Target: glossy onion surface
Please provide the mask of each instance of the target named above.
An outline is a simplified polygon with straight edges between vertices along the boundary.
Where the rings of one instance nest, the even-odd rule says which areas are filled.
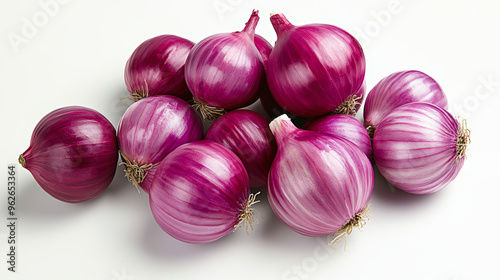
[[[35,127],[31,139],[30,146],[19,158],[21,165],[30,171],[37,182],[48,194],[62,201],[74,203],[86,201],[94,198],[101,194],[110,184],[115,174],[118,155],[118,149],[115,130],[112,124],[101,114],[93,109],[77,106],[70,106],[57,109],[44,116]]]
[[[373,138],[373,149],[375,162],[382,175],[394,186],[406,192],[417,194],[426,194],[435,192],[440,190],[450,183],[458,174],[464,163],[465,150],[469,141],[469,132],[467,128],[459,123],[451,114],[444,109],[429,103],[410,103],[399,107],[385,117],[383,121],[378,125]]]
[[[150,192],[150,206],[154,217],[159,226],[167,233],[173,237],[184,242],[193,243],[207,243],[218,239],[232,232],[239,222],[239,218],[245,206],[250,194],[249,178],[242,162],[235,154],[225,147],[212,141],[204,140],[185,144],[176,149],[163,160],[157,169]]]
[[[177,97],[165,95],[160,95],[145,98],[131,105],[126,111],[122,117],[118,125],[117,134],[120,151],[125,167],[126,174],[129,180],[137,186],[141,186],[148,193],[153,175],[159,162],[172,151],[179,146],[185,143],[203,139],[203,129],[201,120],[189,104]]]
[[[182,97],[189,94],[184,75],[184,66],[188,55],[194,43],[186,39],[173,35],[161,35],[149,39],[140,44],[134,51],[128,60],[125,67],[125,82],[128,90],[135,101],[148,96],[161,95],[165,94]]]
[[[261,115],[255,112],[247,110],[236,110],[227,113],[216,120],[207,131],[205,139],[213,141],[221,144],[233,151],[242,161],[248,173],[252,187],[266,187],[269,169],[276,153],[276,142],[272,133],[269,127],[269,121]]]
[[[315,131],[308,131],[296,128],[287,117],[283,115],[274,120],[270,125],[278,143],[278,151],[269,173],[268,198],[274,213],[293,230],[306,236],[321,236],[331,234],[338,231],[358,214],[364,211],[367,206],[372,193],[374,181],[373,169],[369,160],[354,144],[342,139],[328,134]]]

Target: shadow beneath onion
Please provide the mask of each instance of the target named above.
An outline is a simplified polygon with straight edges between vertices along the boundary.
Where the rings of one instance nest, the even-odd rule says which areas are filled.
[[[139,238],[146,253],[155,258],[165,259],[171,261],[177,261],[182,262],[186,260],[192,261],[198,258],[202,258],[212,254],[214,250],[224,250],[224,246],[220,246],[220,243],[225,243],[225,241],[230,235],[213,242],[204,244],[191,244],[180,241],[172,237],[162,230],[158,225],[151,214],[145,222],[141,235]]]
[[[256,238],[260,242],[264,242],[265,246],[288,255],[299,257],[310,254],[318,245],[318,238],[325,239],[326,241],[326,237],[311,237],[302,235],[292,230],[275,215],[268,201],[266,188],[258,189],[262,192],[258,197],[260,201],[256,206],[257,210],[262,214],[264,218],[259,220],[259,225],[254,226]]]
[[[405,192],[395,187],[387,181],[379,171],[377,167],[374,164],[374,187],[372,195],[372,199],[377,200],[389,205],[398,207],[403,206],[406,208],[416,206],[421,207],[421,205],[429,202],[437,197],[437,194],[422,195],[418,195]]]
[[[138,193],[136,187],[131,183],[127,179],[124,174],[124,167],[119,165],[121,161],[119,157],[117,165],[117,169],[112,182],[111,183],[101,196],[107,196],[111,197],[116,198],[123,194],[127,193],[127,191],[133,191],[138,194],[143,194],[148,195],[141,189],[141,193]]]
[[[65,218],[72,219],[91,205],[94,204],[97,198],[92,200],[80,203],[69,203],[61,201],[51,196],[42,189],[34,179],[29,182],[23,182],[22,187],[18,193],[20,209],[19,216],[24,216],[35,217],[37,221],[55,223],[62,222]]]
[[[117,85],[115,90],[106,95],[107,99],[102,102],[106,102],[110,105],[105,108],[105,115],[108,119],[115,127],[115,130],[121,118],[127,109],[134,102],[130,98],[130,94],[127,90],[124,84],[122,85]]]
[[[111,184],[97,197],[88,201],[76,203],[70,203],[61,201],[51,196],[42,189],[35,180],[31,176],[28,182],[23,182],[22,187],[18,192],[21,215],[31,216],[43,221],[60,221],[67,217],[73,219],[82,211],[87,211],[103,199],[121,200],[121,196],[125,195],[128,185],[135,191],[135,188],[124,178],[118,169]]]

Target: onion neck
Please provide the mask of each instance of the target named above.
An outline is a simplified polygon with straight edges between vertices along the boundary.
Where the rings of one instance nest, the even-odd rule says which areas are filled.
[[[270,17],[270,20],[276,32],[277,36],[279,36],[283,33],[294,27],[282,13],[272,13]]]
[[[249,35],[253,38],[255,34],[255,30],[258,22],[260,18],[259,18],[258,14],[258,10],[253,10],[251,15],[248,21],[245,25],[244,29],[240,32],[245,33],[246,33]]]
[[[280,142],[288,135],[297,130],[297,128],[286,114],[283,114],[273,120],[269,125],[270,128],[277,141]]]

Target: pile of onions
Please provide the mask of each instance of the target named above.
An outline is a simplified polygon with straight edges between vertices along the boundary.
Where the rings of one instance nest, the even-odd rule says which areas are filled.
[[[219,118],[211,125],[206,134],[205,139],[213,141],[221,144],[233,151],[242,161],[248,173],[250,179],[251,187],[266,187],[269,170],[276,153],[276,143],[273,135],[269,127],[269,121],[261,115],[255,112],[247,110],[236,110],[227,113]]]
[[[269,174],[268,197],[270,205],[279,219],[296,232],[309,236],[320,236],[333,234],[333,244],[350,233],[353,227],[363,227],[369,208],[369,201],[373,189],[374,177],[372,166],[366,155],[352,143],[325,133],[298,129],[286,115],[282,115],[271,122],[270,126],[278,144],[278,151]]]
[[[128,60],[125,67],[125,83],[134,101],[150,96],[165,94],[181,97],[186,95],[188,91],[184,76],[184,66],[188,55],[194,43],[186,39],[173,35],[160,35],[145,41],[136,48]]]
[[[182,144],[203,139],[203,131],[202,122],[188,103],[176,97],[167,95],[159,95],[146,98],[136,102],[129,107],[121,118],[117,131],[117,136],[123,165],[125,165],[125,173],[128,180],[134,184],[139,191],[139,185],[144,191],[149,192],[150,185],[155,171],[159,162],[166,156],[176,148]]]
[[[404,191],[415,194],[429,194],[440,190],[454,180],[463,166],[467,145],[470,141],[470,132],[467,128],[465,120],[461,123],[444,109],[432,104],[420,102],[406,104],[395,109],[380,122],[373,136],[373,151],[376,164],[381,173],[392,185]]]
[[[355,113],[355,108],[362,97],[357,94],[363,84],[365,72],[365,60],[362,48],[357,40],[347,32],[335,26],[324,24],[311,24],[300,26],[293,26],[282,13],[271,15],[271,22],[277,34],[277,40],[269,58],[267,72],[267,81],[274,100],[286,111],[299,117],[310,118],[316,117],[333,112],[351,114]]]
[[[19,156],[19,163],[31,173],[42,189],[55,198],[65,202],[75,203],[87,201],[100,195],[110,184],[115,174],[118,157],[118,149],[115,130],[112,124],[101,114],[93,109],[77,106],[58,108],[44,116],[36,126],[32,134],[29,148]]]
[[[390,113],[396,108],[402,105],[414,102],[428,102],[446,109],[448,104],[446,96],[437,82],[433,78],[422,72],[414,70],[397,72],[390,75],[381,80],[369,93],[364,106],[364,123],[371,137],[379,123]]]
[[[176,149],[163,160],[157,170],[150,192],[150,206],[154,217],[159,226],[167,233],[178,240],[189,243],[205,243],[214,241],[225,236],[239,227],[245,228],[248,233],[248,227],[252,227],[257,218],[252,205],[258,202],[255,195],[250,193],[249,179],[243,163],[235,154],[225,147],[212,141],[203,140],[185,144]]]
[[[278,38],[274,46],[254,32],[259,20],[258,11],[254,10],[242,31],[211,35],[196,44],[176,35],[161,35],[147,40],[138,46],[127,61],[125,69],[125,83],[135,101],[122,116],[116,133],[112,124],[98,112],[84,107],[65,107],[51,112],[40,121],[33,132],[30,147],[18,158],[21,165],[30,171],[41,187],[52,196],[65,202],[80,202],[94,198],[104,191],[114,177],[119,153],[129,182],[149,193],[150,208],[157,225],[174,238],[187,243],[206,243],[220,239],[238,228],[252,229],[260,214],[254,208],[258,187],[267,192],[269,204],[278,218],[294,231],[307,236],[331,235],[331,244],[335,244],[357,228],[362,228],[368,219],[374,182],[373,162],[389,183],[402,190],[414,194],[429,194],[440,190],[454,180],[463,166],[470,135],[466,122],[455,119],[447,110],[447,98],[438,83],[425,73],[413,70],[393,73],[376,84],[366,98],[363,123],[354,117],[365,99],[365,55],[357,40],[341,28],[326,24],[292,25],[282,13],[272,14],[270,19]],[[258,98],[272,122],[256,112],[240,108],[252,105]],[[204,140],[202,119],[208,122]]]
[[[255,29],[259,20],[258,11],[254,10],[244,29],[240,32],[218,34],[205,38],[194,46],[188,56],[185,69],[187,85],[194,97],[195,106],[201,113],[205,120],[214,120],[227,111],[250,105],[258,99],[260,90],[264,81],[265,72],[262,58],[254,42]]]

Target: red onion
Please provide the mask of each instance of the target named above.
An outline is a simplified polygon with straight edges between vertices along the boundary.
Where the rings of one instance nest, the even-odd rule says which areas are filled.
[[[427,194],[441,190],[456,177],[464,164],[465,152],[470,139],[470,132],[466,126],[465,119],[461,124],[445,109],[429,103],[411,103],[400,106],[389,113],[378,126],[373,137],[373,149],[375,162],[382,175],[394,186],[404,191],[416,194]]]
[[[273,119],[283,114],[287,114],[292,120],[295,125],[299,127],[303,127],[307,123],[313,119],[304,118],[293,115],[286,111],[281,107],[277,103],[273,98],[271,93],[267,87],[261,92],[260,101],[262,106],[264,110],[269,117]],[[351,114],[348,115],[355,115],[359,109],[365,93],[366,83],[364,82],[362,86],[355,95],[361,97],[361,99],[356,100]],[[352,105],[348,107],[352,109]],[[347,108],[346,106],[342,108]]]
[[[251,187],[266,187],[269,169],[276,153],[276,143],[273,135],[269,128],[269,121],[261,115],[255,112],[247,110],[236,110],[227,113],[220,117],[211,125],[206,134],[205,139],[213,141],[221,144],[233,151],[242,161],[249,175]]]
[[[185,95],[188,90],[184,76],[184,66],[188,55],[194,43],[186,39],[173,35],[161,35],[145,41],[136,48],[127,62],[125,68],[125,82],[130,93],[135,101],[148,96],[163,94],[178,96]]]
[[[271,122],[270,126],[278,144],[278,151],[269,173],[268,196],[270,204],[275,214],[286,224],[296,232],[309,236],[319,236],[334,233],[333,243],[351,233],[353,227],[362,227],[367,217],[368,203],[373,189],[374,179],[373,169],[369,160],[362,152],[351,143],[342,139],[325,133],[314,131],[308,131],[296,128],[286,115],[282,115]]]
[[[36,126],[33,132],[29,148],[19,156],[19,163],[31,172],[36,181],[48,194],[61,201],[73,203],[87,201],[100,195],[110,184],[115,174],[118,157],[118,152],[115,128],[102,114],[92,109],[78,106],[70,106],[57,109],[44,116]]]
[[[371,140],[365,128],[361,122],[352,116],[341,114],[336,115],[330,115],[310,121],[304,125],[303,129],[324,132],[351,142],[364,152],[367,157],[371,158],[372,156]]]
[[[270,54],[272,50],[272,45],[263,37],[255,33],[254,38],[254,43],[263,61],[264,67],[266,70],[267,68],[267,64],[269,57]]]
[[[159,95],[140,100],[130,106],[123,115],[120,121],[117,132],[118,141],[122,158],[122,162],[125,166],[125,172],[126,176],[139,190],[138,185],[148,193],[158,163],[168,154],[176,148],[181,145],[188,142],[199,140],[203,138],[203,127],[200,119],[190,105],[186,102],[176,97],[167,95]]]
[[[431,103],[446,109],[448,104],[446,96],[437,82],[432,78],[424,73],[419,71],[412,70],[410,71],[403,71],[394,73],[381,80],[369,93],[364,106],[364,118],[365,126],[369,131],[371,137],[375,129],[385,116],[401,105],[413,102],[426,102]]]
[[[203,140],[184,144],[168,155],[161,163],[156,172],[150,192],[150,206],[154,217],[159,226],[167,233],[178,240],[189,243],[205,243],[213,241],[225,236],[239,227],[247,229],[257,220],[252,205],[258,202],[254,194],[250,194],[249,179],[246,171],[241,161],[235,154],[225,147],[212,141]]]
[[[186,61],[186,78],[187,84],[194,97],[196,107],[201,113],[204,119],[214,120],[226,111],[248,106],[258,99],[260,90],[265,74],[262,59],[254,43],[255,28],[259,20],[258,11],[254,10],[244,29],[240,32],[217,34],[204,39],[193,47]]]
[[[283,14],[275,14],[271,16],[271,21],[277,34],[277,40],[269,58],[267,76],[268,84],[275,100],[283,109],[297,116],[307,118],[317,117],[331,112],[346,113],[352,113],[360,98],[356,93],[362,88],[365,72],[365,60],[362,48],[356,39],[345,31],[335,26],[324,24],[311,24],[300,26],[294,26],[287,20]]]

